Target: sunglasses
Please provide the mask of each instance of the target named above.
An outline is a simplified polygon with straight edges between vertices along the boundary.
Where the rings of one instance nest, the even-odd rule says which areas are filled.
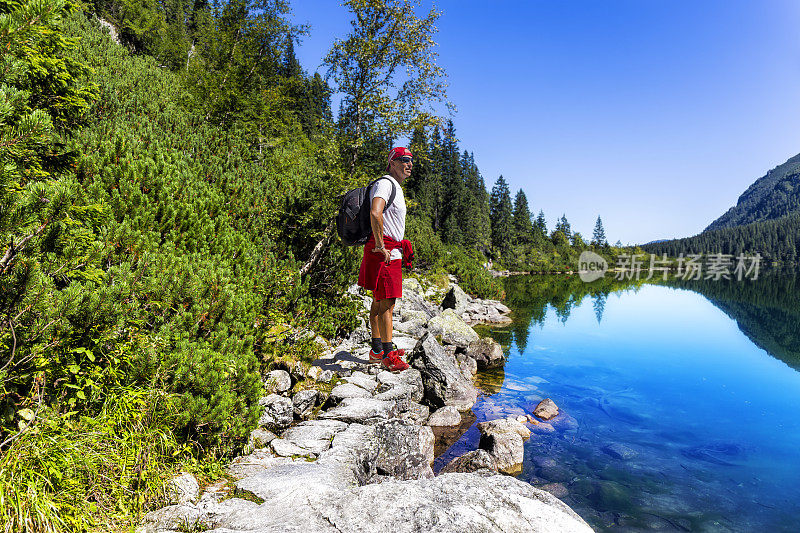
[[[407,163],[412,162],[412,157],[408,156],[404,156],[394,159],[400,161],[403,163]]]

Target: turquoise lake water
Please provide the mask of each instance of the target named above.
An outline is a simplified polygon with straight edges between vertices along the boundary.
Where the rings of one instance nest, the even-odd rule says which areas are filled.
[[[526,308],[524,296],[514,313],[518,321],[509,330],[495,329],[490,333],[508,348],[506,368],[482,377],[487,393],[473,409],[478,421],[530,412],[542,398],[552,398],[561,409],[552,433],[535,432],[525,444],[525,461],[519,478],[537,486],[547,485],[598,531],[800,531],[800,377],[794,357],[800,354],[800,320],[793,308],[791,291],[800,287],[792,277],[791,290],[773,288],[774,295],[765,299],[739,287],[701,291],[652,285],[616,292],[609,289],[593,295],[548,294]],[[474,424],[437,462],[438,469],[451,458],[477,446],[478,434]]]

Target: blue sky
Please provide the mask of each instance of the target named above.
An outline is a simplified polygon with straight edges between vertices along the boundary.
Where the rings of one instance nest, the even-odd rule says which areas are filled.
[[[453,118],[461,149],[471,150],[489,188],[502,173],[513,191],[524,189],[534,214],[543,208],[551,230],[557,218],[565,212],[574,229],[590,237],[597,216],[601,214],[609,240],[631,243],[696,234],[731,206],[750,183],[800,150],[800,2],[789,0],[668,1],[664,0],[612,1],[445,1],[435,2],[442,15],[438,22],[439,62],[448,73],[448,96],[457,108]],[[349,13],[334,0],[294,0],[294,22],[310,24],[310,31],[296,51],[305,70],[317,71],[335,37],[344,37],[349,29]]]

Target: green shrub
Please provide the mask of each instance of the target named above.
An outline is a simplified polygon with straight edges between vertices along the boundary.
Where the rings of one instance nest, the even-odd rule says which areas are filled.
[[[504,297],[502,284],[492,277],[484,265],[486,259],[477,250],[447,246],[444,256],[444,262],[446,270],[456,276],[462,289],[476,297],[483,298],[498,299]]]
[[[187,460],[186,449],[177,442],[170,429],[173,418],[168,396],[158,391],[131,389],[111,392],[98,416],[94,418],[58,415],[44,407],[33,420],[30,426],[11,442],[0,458],[0,518],[5,530],[29,533],[40,532],[81,531],[100,526],[104,529],[145,509],[160,499],[164,479],[175,470],[179,462]],[[25,415],[29,418],[34,414],[32,410]]]

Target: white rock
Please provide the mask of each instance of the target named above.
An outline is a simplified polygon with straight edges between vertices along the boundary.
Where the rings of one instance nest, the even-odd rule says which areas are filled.
[[[458,410],[452,406],[444,406],[431,414],[428,420],[428,426],[456,426],[460,424],[461,420],[461,416]]]

